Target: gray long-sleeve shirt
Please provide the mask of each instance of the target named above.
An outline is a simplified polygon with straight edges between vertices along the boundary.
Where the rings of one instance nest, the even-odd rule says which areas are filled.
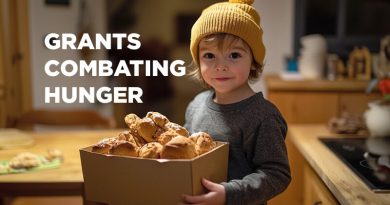
[[[214,91],[206,91],[197,95],[187,108],[185,126],[191,133],[203,131],[209,133],[215,140],[229,142],[228,181],[221,184],[225,187],[226,195],[226,204],[232,205],[251,204],[264,204],[271,198],[285,190],[291,180],[290,172],[286,149],[284,141],[287,130],[287,126],[285,121],[275,106],[270,102],[263,98],[262,93],[258,93],[246,99],[236,103],[223,105],[213,102],[214,95]]]

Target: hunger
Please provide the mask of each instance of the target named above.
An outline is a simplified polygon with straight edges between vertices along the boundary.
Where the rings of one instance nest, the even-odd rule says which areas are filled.
[[[142,89],[138,87],[115,87],[112,89],[108,87],[101,87],[96,90],[93,86],[88,88],[84,87],[71,87],[69,91],[67,87],[54,87],[53,89],[50,87],[45,87],[45,103],[63,103],[83,103],[87,102],[91,103],[95,103],[96,100],[101,103],[132,103],[135,101],[138,103],[142,103],[141,97],[143,93]]]

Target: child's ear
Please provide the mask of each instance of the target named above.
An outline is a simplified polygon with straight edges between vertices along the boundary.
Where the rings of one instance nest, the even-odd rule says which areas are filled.
[[[250,70],[256,70],[256,67],[253,65],[252,64]]]

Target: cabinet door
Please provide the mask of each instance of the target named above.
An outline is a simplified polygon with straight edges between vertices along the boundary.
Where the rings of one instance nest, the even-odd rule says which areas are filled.
[[[331,117],[337,116],[338,112],[338,95],[335,93],[313,92],[304,92],[270,91],[267,98],[276,105],[288,123],[327,123]],[[303,201],[303,167],[304,159],[287,135],[286,143],[291,169],[292,181],[288,188],[281,194],[269,201],[270,205],[288,204],[295,205],[301,205]]]
[[[330,118],[333,117],[338,116],[338,95],[335,93],[309,92],[269,92],[268,99],[276,105],[281,112],[288,123],[327,123]]]
[[[303,176],[303,164],[305,160],[293,143],[288,133],[286,140],[285,140],[288,153],[288,157],[290,162],[290,165],[292,180],[286,190],[279,195],[270,200],[269,200],[267,204],[272,205],[282,205],[286,204],[291,205],[302,205],[303,203]]]
[[[4,127],[6,123],[7,119],[18,117],[23,112],[31,110],[32,106],[31,75],[29,39],[28,17],[29,1],[25,0],[20,0],[16,1],[10,0],[1,0],[0,4],[0,85],[0,127]]]
[[[368,104],[369,102],[377,100],[381,98],[381,96],[379,93],[375,93],[368,95],[367,95],[363,93],[341,93],[340,96],[340,113],[344,111],[351,113],[353,113],[359,115],[363,114],[366,109],[368,109]]]
[[[322,181],[316,174],[312,168],[306,163],[305,162],[304,169],[304,205],[337,205],[339,204],[335,198]]]

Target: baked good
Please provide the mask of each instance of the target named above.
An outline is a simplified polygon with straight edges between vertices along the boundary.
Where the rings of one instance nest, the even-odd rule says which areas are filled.
[[[172,122],[169,122],[165,124],[164,129],[167,130],[173,130],[177,132],[179,134],[183,136],[187,137],[189,136],[189,132],[183,127],[177,124]]]
[[[139,152],[138,156],[142,158],[151,158],[156,159],[160,158],[160,155],[163,147],[160,143],[156,142],[152,142],[145,144],[139,151]]]
[[[31,168],[36,167],[40,164],[40,161],[38,156],[34,154],[28,152],[24,152],[19,154],[15,157],[13,158],[9,161],[9,167],[13,169]]]
[[[186,137],[180,135],[176,137],[175,137],[169,141],[169,142],[164,145],[161,154],[161,158],[166,159],[189,159],[193,158],[197,156],[195,149],[195,145],[193,141]]]
[[[199,132],[191,135],[189,138],[190,139],[195,143],[195,149],[197,154],[200,155],[209,151],[215,148],[216,147],[216,143],[215,143],[210,135],[204,132]]]
[[[108,154],[110,149],[117,139],[118,138],[113,137],[111,138],[107,138],[103,139],[96,144],[92,146],[92,152],[94,152],[104,154]]]
[[[189,133],[184,127],[172,122],[165,116],[157,112],[148,112],[144,118],[139,117],[133,113],[126,115],[124,119],[129,128],[127,131],[120,132],[117,137],[110,138],[106,138],[100,141],[92,147],[92,151],[103,154],[148,158],[159,159],[157,158],[174,159],[190,159],[209,151],[216,147],[216,143],[212,139],[207,133],[202,132],[193,134],[189,139]]]
[[[165,124],[169,122],[168,118],[160,113],[156,112],[148,112],[146,116],[147,117],[153,120],[157,126],[158,125],[160,127],[164,127]]]
[[[59,159],[61,161],[65,160],[64,159],[63,152],[62,154],[61,150],[53,148],[51,148],[47,150],[47,152],[46,159],[50,161],[54,160],[55,159]]]
[[[126,115],[124,119],[126,124],[127,124],[130,130],[135,130],[137,127],[138,121],[142,119],[140,118],[135,114],[131,113],[131,114]]]
[[[157,142],[158,142],[163,145],[164,145],[172,139],[177,136],[179,136],[179,135],[176,131],[172,130],[167,130],[169,131],[166,131],[157,137]]]
[[[109,150],[111,147],[111,145],[106,143],[99,143],[95,144],[92,148],[92,152],[103,154],[108,154]]]
[[[122,140],[118,140],[113,144],[109,150],[108,154],[115,155],[125,156],[136,157],[138,156],[138,151],[139,149],[137,145],[128,141]]]
[[[158,127],[157,126],[150,118],[144,118],[139,121],[138,120],[137,130],[139,134],[144,140],[148,142],[152,142],[156,140],[154,135],[156,132]]]
[[[119,133],[118,135],[118,139],[121,140],[125,140],[135,144],[140,148],[141,147],[145,144],[148,143],[136,132],[134,131],[136,130],[131,130],[133,131],[124,131]]]
[[[154,139],[158,140],[159,136],[165,132],[167,131],[162,128],[158,127],[156,133],[154,135]]]

